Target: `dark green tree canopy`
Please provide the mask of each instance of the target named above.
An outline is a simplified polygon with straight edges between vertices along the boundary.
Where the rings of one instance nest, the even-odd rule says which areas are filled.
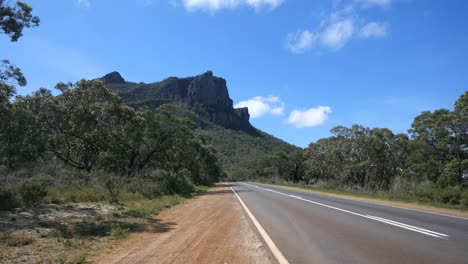
[[[40,21],[39,17],[32,15],[32,8],[27,4],[23,2],[19,1],[12,5],[9,4],[10,1],[0,0],[0,26],[3,33],[9,36],[11,41],[16,42],[23,34],[23,29],[26,28],[35,27],[39,25]]]

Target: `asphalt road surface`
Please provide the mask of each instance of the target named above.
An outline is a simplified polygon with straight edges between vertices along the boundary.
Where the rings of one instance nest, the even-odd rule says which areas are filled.
[[[230,183],[231,186],[274,243],[277,248],[289,263],[452,263],[468,263],[468,219],[454,217],[356,201],[332,197],[309,192],[253,183]]]

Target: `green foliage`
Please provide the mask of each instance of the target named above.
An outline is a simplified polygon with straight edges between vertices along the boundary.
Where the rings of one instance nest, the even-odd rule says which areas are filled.
[[[49,203],[65,203],[92,202],[99,202],[103,201],[107,198],[101,189],[94,186],[86,186],[73,184],[65,187],[57,188],[58,187],[53,188],[49,187],[47,192],[47,196],[44,198],[44,202]]]
[[[36,179],[32,179],[23,183],[20,187],[18,191],[18,193],[21,198],[21,199],[26,206],[34,206],[38,204],[46,197],[47,193],[47,186],[45,182],[41,182],[40,180]]]
[[[468,208],[468,190],[466,190],[461,194],[461,198],[460,203],[462,207],[467,208]]]
[[[186,169],[176,172],[168,172],[164,175],[162,184],[164,193],[171,194],[180,194],[184,196],[188,196],[195,191],[195,186],[191,179],[191,172]]]
[[[66,186],[45,188],[43,184],[31,179],[21,187],[19,192],[25,204],[34,205],[40,202],[49,188],[50,192],[45,202],[64,202],[101,201],[103,197],[96,188],[89,187],[91,182],[106,191],[111,202],[118,202],[122,192],[127,193],[127,187],[135,194],[139,193],[151,199],[166,194],[178,194],[189,196],[195,189],[195,185],[210,185],[218,180],[223,174],[216,155],[216,149],[206,144],[205,139],[195,131],[195,124],[180,114],[176,105],[163,105],[155,113],[146,108],[137,111],[125,105],[119,95],[105,87],[101,81],[90,81],[82,80],[75,84],[58,83],[56,87],[62,93],[58,96],[53,96],[49,90],[41,89],[28,96],[19,96],[14,102],[6,101],[5,121],[0,127],[1,140],[0,149],[0,163],[9,168],[7,172],[22,171],[26,164],[45,164],[48,160],[61,161],[66,167],[65,174],[56,175],[57,184]],[[22,177],[29,178],[38,173],[31,171]],[[76,175],[70,183],[67,178],[69,174]],[[141,189],[132,187],[138,183],[144,183]]]
[[[86,263],[87,254],[83,252],[84,253],[80,253],[75,256],[71,257],[73,258],[66,263],[70,264],[82,264]]]
[[[252,173],[250,169],[254,163],[263,158],[271,155],[277,152],[283,152],[289,155],[298,152],[300,148],[293,146],[266,133],[259,131],[260,135],[258,136],[249,135],[241,131],[230,130],[216,125],[211,125],[204,129],[198,129],[199,133],[205,138],[208,144],[216,148],[216,156],[222,169],[227,175],[227,181],[246,180]]]
[[[133,202],[126,206],[123,212],[124,214],[135,217],[146,217],[151,215],[156,214],[163,209],[173,206],[182,202],[185,199],[177,195],[172,195],[170,196],[164,196],[157,199],[145,199]]]
[[[274,182],[305,183],[321,189],[348,190],[367,192],[377,192],[388,198],[406,200],[457,207],[466,207],[466,190],[462,189],[467,186],[468,160],[468,92],[464,92],[455,104],[454,111],[442,109],[431,112],[424,112],[415,118],[410,131],[410,137],[404,134],[394,134],[391,130],[384,128],[369,128],[357,125],[350,127],[337,126],[331,130],[333,136],[310,144],[301,154],[287,154],[283,152],[259,157],[251,164],[247,175],[254,179],[260,177]]]
[[[0,189],[0,211],[13,209],[19,205],[15,194],[12,190],[6,190]]]
[[[12,64],[11,64],[9,60],[5,59],[0,61],[0,82],[3,86],[0,90],[0,100],[11,97],[14,93],[14,87],[10,85],[16,84],[20,86],[25,86],[27,83],[26,79],[23,74],[19,68]]]
[[[104,183],[105,188],[109,196],[110,200],[111,203],[115,203],[119,202],[119,198],[121,193],[123,190],[123,186],[125,186],[126,180],[124,177],[122,177],[111,175],[113,176],[107,176]]]
[[[10,1],[0,0],[0,27],[4,34],[8,35],[13,43],[18,40],[23,34],[22,33],[23,29],[26,28],[35,27],[39,25],[40,19],[36,16],[32,16],[32,8],[24,2],[19,1],[12,5],[9,4]]]
[[[462,195],[460,188],[454,187],[447,187],[440,190],[436,193],[437,195],[437,201],[443,204],[458,205],[460,204],[461,198],[461,193]]]
[[[122,225],[117,225],[112,227],[109,234],[114,239],[122,239],[127,237],[129,233],[130,229],[131,228],[127,228],[120,226]]]
[[[24,28],[34,27],[39,25],[40,19],[37,17],[32,15],[32,8],[24,2],[18,1],[14,4],[12,4],[8,1],[0,0],[0,29],[2,33],[8,35],[11,41],[15,42],[23,35],[22,32]],[[6,111],[5,106],[9,104],[9,99],[15,94],[15,84],[22,86],[26,85],[27,81],[20,69],[14,65],[8,60],[5,59],[0,61],[0,119],[3,122],[7,121],[5,118]],[[0,137],[2,128],[0,125]]]

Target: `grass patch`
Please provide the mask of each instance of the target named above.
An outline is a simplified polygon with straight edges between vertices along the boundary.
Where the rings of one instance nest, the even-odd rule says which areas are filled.
[[[144,199],[137,201],[132,202],[125,206],[123,210],[123,214],[134,217],[145,217],[159,213],[162,209],[171,207],[180,203],[186,199],[178,195],[171,195],[169,196],[162,196],[161,198],[153,199]]]
[[[130,229],[131,228],[127,228],[120,225],[115,225],[117,226],[113,226],[110,231],[109,234],[112,238],[116,240],[125,238],[128,236]]]
[[[34,239],[30,237],[22,235],[14,234],[13,234],[9,232],[4,232],[0,233],[0,243],[4,244],[11,247],[20,247],[32,244],[34,241]]]
[[[64,253],[60,255],[58,259],[58,263],[65,264],[82,264],[87,263],[86,260],[88,254],[83,252],[81,252],[75,255],[71,256],[68,256],[70,255]]]
[[[106,197],[102,190],[92,186],[82,186],[74,185],[63,189],[49,188],[47,195],[44,199],[44,203],[68,203],[73,202],[71,203],[86,202],[98,202],[105,201]]]
[[[196,187],[195,185],[195,189],[194,193],[192,193],[193,196],[200,195],[207,193],[210,187],[201,185],[197,185]]]

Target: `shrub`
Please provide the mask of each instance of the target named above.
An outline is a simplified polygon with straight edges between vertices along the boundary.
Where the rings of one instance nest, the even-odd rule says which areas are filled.
[[[460,203],[462,207],[468,208],[468,190],[466,190],[462,192],[461,197]]]
[[[130,230],[130,228],[126,228],[119,225],[112,227],[109,233],[112,238],[115,239],[122,239],[128,236],[128,234]]]
[[[85,186],[73,185],[62,189],[52,188],[48,188],[48,193],[44,200],[45,202],[50,203],[84,202],[99,202],[105,200],[106,197],[101,190],[93,186]]]
[[[424,202],[433,202],[436,197],[436,193],[439,191],[435,189],[432,184],[427,183],[423,183],[421,184],[416,186],[413,192],[413,194],[416,198],[418,200]]]
[[[18,206],[18,202],[16,198],[15,193],[11,190],[1,190],[0,188],[0,211],[5,210],[9,210],[14,208]]]
[[[437,197],[437,201],[446,204],[455,205],[459,205],[461,200],[461,191],[459,188],[455,187],[448,187],[441,189],[438,193]]]
[[[136,178],[133,178],[128,187],[130,191],[134,193],[138,193],[142,195],[146,198],[149,199],[153,199],[159,197],[163,195],[161,184],[156,180],[158,179],[143,179],[139,177],[134,177]]]
[[[136,202],[132,203],[123,210],[123,213],[130,216],[137,217],[145,217],[155,213],[159,212],[161,208],[159,207],[158,203],[157,203],[152,200],[143,200]]]
[[[168,172],[163,179],[163,189],[166,194],[180,194],[184,196],[188,196],[195,191],[195,186],[192,181],[190,175],[192,174],[188,170],[184,169],[176,173]]]
[[[45,185],[40,182],[36,182],[33,180],[28,180],[21,185],[18,192],[23,202],[26,206],[34,206],[40,203],[42,200],[47,194],[47,189]]]
[[[150,215],[156,214],[162,210],[162,209],[167,208],[180,203],[185,199],[177,195],[173,195],[171,196],[164,196],[156,199],[150,200],[142,200],[132,203],[126,207],[123,211],[124,214],[135,217],[146,217]]]
[[[107,192],[109,196],[109,199],[111,203],[118,203],[119,201],[120,195],[126,183],[126,179],[124,177],[120,176],[108,176],[105,180],[104,185]]]
[[[86,263],[87,254],[85,253],[80,253],[78,254],[71,259],[69,263],[72,264],[82,264]]]

